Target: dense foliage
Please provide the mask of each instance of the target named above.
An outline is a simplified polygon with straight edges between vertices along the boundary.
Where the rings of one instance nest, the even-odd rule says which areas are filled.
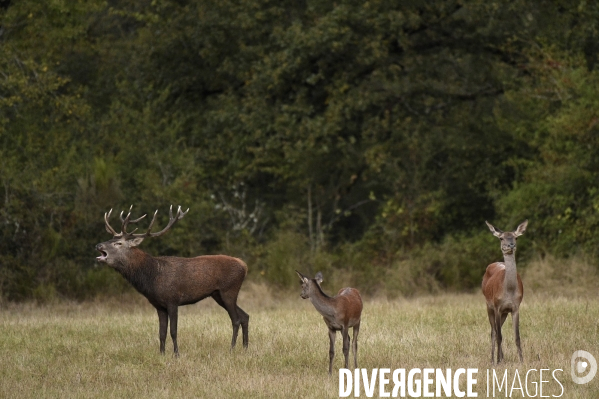
[[[44,1],[0,1],[0,187],[0,297],[11,299],[66,297],[82,298],[102,292],[120,292],[126,285],[115,272],[95,267],[95,244],[106,239],[102,216],[109,208],[126,209],[133,203],[135,215],[159,210],[159,222],[165,224],[170,203],[192,208],[189,214],[165,237],[142,244],[150,253],[188,256],[221,252],[243,257],[250,266],[250,277],[284,286],[294,282],[294,267],[309,273],[322,269],[335,278],[373,291],[382,288],[404,294],[440,288],[467,289],[478,285],[486,264],[500,257],[498,244],[485,228],[485,218],[508,230],[527,217],[531,222],[522,242],[521,259],[537,254],[564,257],[582,253],[594,257],[599,243],[594,233],[599,222],[599,71],[599,6],[596,2],[549,0],[318,1],[64,0]]]

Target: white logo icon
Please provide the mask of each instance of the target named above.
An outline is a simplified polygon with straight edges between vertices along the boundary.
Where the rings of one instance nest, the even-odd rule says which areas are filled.
[[[598,368],[596,359],[590,353],[583,350],[578,350],[573,353],[571,360],[571,374],[573,381],[578,384],[585,384],[591,381],[595,377]],[[587,374],[583,376],[579,376],[587,371],[588,370]]]

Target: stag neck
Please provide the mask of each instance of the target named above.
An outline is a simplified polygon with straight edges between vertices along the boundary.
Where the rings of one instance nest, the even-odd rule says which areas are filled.
[[[134,270],[139,268],[148,262],[152,261],[153,257],[144,251],[137,247],[130,247],[127,254],[122,258],[118,259],[116,263],[118,269],[130,270]]]
[[[331,302],[332,298],[323,292],[319,285],[314,281],[311,282],[310,300],[313,305],[320,314],[326,317],[334,316],[335,310],[333,305]]]
[[[127,259],[120,261],[114,265],[114,268],[127,280],[133,285],[136,290],[145,295],[145,293],[152,289],[151,284],[152,279],[155,278],[157,263],[156,259],[139,248],[131,248],[131,252]]]
[[[518,288],[517,275],[516,262],[515,255],[515,251],[510,254],[504,254],[505,275],[504,280],[504,290],[514,291]]]

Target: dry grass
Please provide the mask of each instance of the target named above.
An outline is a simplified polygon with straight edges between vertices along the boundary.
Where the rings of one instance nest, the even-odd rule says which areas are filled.
[[[0,312],[0,398],[75,397],[126,397],[130,398],[217,397],[271,398],[290,397],[313,398],[338,397],[338,375],[328,376],[328,343],[326,326],[309,302],[300,299],[299,292],[273,293],[262,286],[245,284],[239,303],[250,315],[250,347],[246,352],[240,346],[229,352],[231,328],[227,314],[211,300],[180,308],[179,327],[180,358],[158,354],[158,322],[154,309],[139,295],[86,303],[58,303],[44,306],[28,305],[5,305]],[[364,368],[479,368],[478,385],[479,397],[486,397],[486,370],[489,369],[489,328],[482,294],[441,295],[390,301],[379,299],[366,300],[359,342],[359,367]],[[518,364],[510,319],[504,325],[506,362],[495,370],[502,373],[506,367],[511,376],[517,367],[522,377],[529,368],[564,369],[558,374],[565,390],[564,398],[599,398],[599,376],[588,385],[578,386],[570,378],[570,356],[575,350],[584,349],[599,357],[599,297],[596,289],[585,296],[546,294],[539,287],[526,296],[521,309],[521,330],[525,363]],[[547,385],[543,395],[557,395],[561,391],[556,383]],[[341,343],[338,337],[336,368],[342,365]],[[169,337],[166,351],[173,350]],[[325,285],[326,292],[337,291]]]

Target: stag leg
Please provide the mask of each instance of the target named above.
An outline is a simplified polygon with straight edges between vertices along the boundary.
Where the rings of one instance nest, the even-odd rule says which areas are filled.
[[[241,320],[241,324],[243,339],[243,347],[246,348],[248,347],[249,338],[248,335],[249,319],[249,315],[238,306],[236,306],[237,312]]]
[[[495,356],[495,341],[496,335],[495,318],[494,311],[493,309],[488,307],[487,309],[489,321],[491,326],[491,362],[492,366],[494,364]]]
[[[329,329],[329,337],[330,341],[329,360],[330,358],[329,367],[329,375],[332,375],[333,362],[335,355],[335,347],[336,331],[330,328]]]
[[[237,312],[236,298],[236,294],[234,298],[224,296],[220,291],[216,291],[211,295],[217,303],[227,311],[232,322],[233,332],[231,344],[231,350],[235,347],[238,334],[239,328],[241,324],[241,320]]]
[[[519,328],[519,310],[515,310],[517,311],[512,312],[512,322],[514,327],[515,339],[516,344],[520,361],[521,362],[523,362],[523,357],[521,347]]]
[[[170,320],[170,333],[173,343],[175,356],[179,356],[178,346],[177,341],[177,334],[178,312],[178,306],[174,306],[168,308],[168,313]]]
[[[168,320],[168,314],[165,308],[156,308],[158,314],[159,322],[159,329],[160,349],[160,353],[164,355],[165,351],[165,345],[167,332]]]
[[[496,310],[495,315],[495,316],[496,338],[498,351],[497,354],[497,364],[498,364],[503,360],[502,343],[502,333],[501,329],[502,323],[502,316],[500,312]]]
[[[344,326],[342,330],[343,344],[343,351],[345,362],[345,366],[344,366],[347,370],[349,367],[349,357],[350,345],[349,328],[348,326]]]
[[[357,355],[358,345],[357,340],[359,332],[360,324],[360,322],[353,327],[353,343],[352,347],[354,356],[354,368],[358,368],[357,361]]]

